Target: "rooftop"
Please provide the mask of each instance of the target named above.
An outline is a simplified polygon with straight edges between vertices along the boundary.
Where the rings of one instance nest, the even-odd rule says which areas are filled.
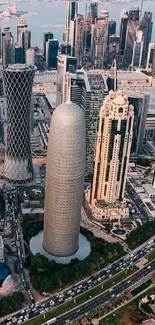
[[[125,81],[125,80],[130,81],[134,81],[143,80],[141,79],[145,80],[149,80],[149,77],[140,71],[118,71],[117,74],[118,81]]]
[[[52,83],[56,82],[57,76],[57,72],[55,71],[51,71],[53,72],[37,73],[35,75],[34,80],[34,84],[45,83]]]
[[[29,65],[25,64],[21,64],[17,63],[17,64],[8,65],[5,69],[5,70],[12,71],[22,71],[20,72],[27,70],[32,70],[34,67],[33,68]]]
[[[99,92],[107,90],[107,86],[106,81],[104,76],[103,71],[99,70],[101,71],[90,71],[86,72],[85,76],[85,80],[87,91],[99,91]]]
[[[151,195],[155,195],[155,188],[150,184],[144,184],[143,187],[148,194]]]

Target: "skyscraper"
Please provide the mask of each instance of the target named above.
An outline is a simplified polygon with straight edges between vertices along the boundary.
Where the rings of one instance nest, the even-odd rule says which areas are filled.
[[[84,114],[81,108],[71,102],[66,102],[56,108],[52,116],[49,138],[47,159],[46,178],[45,203],[44,230],[43,247],[50,255],[64,257],[73,255],[78,249],[78,241],[80,226],[81,209],[83,193],[83,188],[85,165],[85,127]]]
[[[21,45],[23,50],[23,58],[22,62],[25,63],[26,57],[26,50],[30,48],[31,46],[31,33],[28,29],[28,27],[26,21],[23,19],[21,19],[18,24],[17,27],[17,43]]]
[[[92,25],[91,38],[91,56],[93,65],[95,69],[103,69],[106,52],[107,47],[108,27],[108,19],[109,15],[107,9],[101,9],[100,14],[100,18],[98,18],[95,20],[95,24]]]
[[[117,63],[119,62],[120,52],[120,37],[116,35],[111,35],[109,39],[108,54],[108,63],[112,64],[114,62],[115,58]]]
[[[88,70],[87,72],[82,69],[80,71],[79,69],[75,75],[68,73],[65,79],[65,99],[67,99],[70,91],[70,97],[71,101],[79,105],[83,110],[85,114],[86,134],[86,163],[85,180],[91,182],[92,180],[93,168],[95,152],[95,148],[97,136],[98,124],[98,119],[100,108],[102,105],[105,97],[108,93],[108,90],[105,78],[101,71]]]
[[[31,48],[27,50],[26,51],[26,64],[32,66],[36,65],[35,64],[35,50]]]
[[[17,43],[17,45],[16,43],[14,48],[15,56],[15,63],[22,63],[23,61],[23,50],[21,45]]]
[[[151,43],[152,32],[152,28],[153,24],[152,19],[152,14],[149,10],[148,12],[145,11],[141,21],[140,24],[139,29],[142,31],[143,35],[143,53],[142,60],[143,64],[146,64],[147,57],[149,45],[150,41]]]
[[[3,77],[4,92],[6,97],[7,111],[8,123],[7,138],[7,142],[5,155],[4,172],[5,177],[11,182],[16,183],[23,183],[32,180],[33,176],[33,168],[31,152],[30,135],[30,109],[32,89],[33,82],[35,70],[33,66],[33,68],[24,64],[14,64],[7,67],[3,67],[2,71]]]
[[[144,45],[144,39],[143,32],[141,30],[137,30],[135,39],[133,47],[133,52],[131,66],[134,67],[138,67],[140,68],[142,64],[143,53]]]
[[[147,57],[146,68],[147,70],[150,66],[151,68],[153,64],[153,60],[155,56],[155,42],[151,42],[150,44],[149,42],[149,47]]]
[[[77,14],[75,20],[75,37],[74,54],[77,59],[77,66],[78,68],[82,67],[83,63],[84,50],[85,36],[85,19],[83,15],[81,14]]]
[[[106,98],[103,105],[100,110],[98,135],[97,139],[95,160],[93,180],[91,196],[91,205],[94,206],[95,202],[99,201],[103,201],[107,203],[113,203],[117,200],[122,200],[124,196],[126,181],[127,170],[129,161],[132,139],[132,133],[134,117],[134,109],[132,105],[129,105],[127,96],[122,94],[121,92],[116,92],[110,91],[109,95]]]
[[[116,33],[116,21],[109,21],[108,28],[107,44],[108,46],[109,44],[110,36],[113,35],[117,34]]]
[[[65,101],[65,80],[66,72],[74,73],[76,72],[77,64],[77,59],[74,57],[69,56],[65,55],[60,55],[58,56],[57,67],[57,96],[56,100],[57,106],[58,106]]]
[[[125,10],[124,9],[121,13],[120,31],[120,55],[123,56],[124,56],[125,47],[126,37],[127,30],[128,20],[128,12]]]
[[[44,51],[44,58],[46,62],[46,43],[49,41],[47,40],[52,40],[54,37],[53,33],[51,32],[45,32],[44,35],[43,39]]]
[[[133,49],[135,39],[137,31],[137,29],[139,22],[139,8],[138,8],[135,7],[131,9],[128,14],[128,20],[126,36],[125,46],[124,59],[124,65],[128,66],[130,65],[132,61]]]
[[[78,15],[79,5],[78,1],[74,2],[68,1],[66,1],[66,10],[65,27],[66,28],[65,35],[65,42],[66,44],[70,44],[71,43],[70,40],[71,25],[71,21],[74,21],[74,18],[75,20],[77,13]]]
[[[2,64],[3,66],[13,63],[13,45],[14,45],[12,33],[10,31],[10,27],[4,27],[2,34]]]
[[[58,40],[54,39],[50,40],[49,39],[47,43],[46,41],[46,63],[48,67],[48,68],[52,69],[50,68],[56,69],[57,67],[57,58],[58,54],[59,44]]]
[[[95,24],[93,23],[95,23],[95,19],[98,18],[98,3],[90,3],[89,5],[88,14],[91,20],[91,23]]]

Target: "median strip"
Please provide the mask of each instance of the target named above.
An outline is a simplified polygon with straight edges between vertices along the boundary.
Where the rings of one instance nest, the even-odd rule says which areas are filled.
[[[60,316],[61,314],[66,312],[70,310],[74,307],[76,307],[82,304],[91,298],[92,298],[107,290],[114,285],[115,285],[121,281],[137,271],[138,270],[136,266],[135,265],[131,267],[120,272],[120,273],[113,277],[101,283],[94,288],[89,290],[88,291],[77,296],[70,301],[64,303],[60,306],[54,308],[49,311],[42,314],[26,322],[27,325],[40,325],[44,323],[46,321],[54,317]]]

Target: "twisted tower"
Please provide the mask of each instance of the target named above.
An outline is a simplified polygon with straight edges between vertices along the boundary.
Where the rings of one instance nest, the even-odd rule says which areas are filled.
[[[33,176],[33,168],[31,152],[30,135],[30,108],[32,89],[33,81],[35,72],[35,68],[28,66],[24,64],[16,64],[10,65],[2,68],[3,78],[4,90],[6,98],[7,110],[8,123],[7,136],[7,142],[5,155],[4,172],[5,177],[11,182],[16,183],[24,183],[32,180]]]
[[[44,227],[44,231],[43,246],[45,250],[53,256],[64,257],[73,255],[78,249],[78,241],[80,226],[81,209],[83,193],[83,187],[85,167],[85,121],[84,114],[81,108],[71,102],[67,102],[57,107],[53,113],[51,122],[48,146],[46,177],[45,204]]]

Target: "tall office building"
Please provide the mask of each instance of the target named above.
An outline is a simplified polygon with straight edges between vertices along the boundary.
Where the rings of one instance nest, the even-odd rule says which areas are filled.
[[[91,23],[95,24],[93,23],[95,23],[95,19],[98,18],[98,3],[91,3],[89,4],[88,13],[89,18],[90,16]]]
[[[139,8],[135,8],[135,7],[131,9],[128,14],[128,20],[126,36],[125,46],[124,59],[124,65],[128,66],[131,64],[132,60],[133,50],[134,42],[136,37],[137,29],[139,22]]]
[[[133,46],[133,50],[131,66],[134,67],[138,67],[140,68],[142,64],[143,55],[144,43],[144,39],[143,32],[141,30],[137,30],[136,36],[135,39]]]
[[[145,134],[145,129],[147,114],[149,106],[150,96],[150,95],[138,90],[132,91],[132,89],[130,90],[122,90],[123,94],[128,96],[128,100],[130,105],[133,105],[134,109],[134,114],[133,133],[131,149],[131,154],[135,155],[140,154],[143,147],[143,145]]]
[[[78,70],[76,74],[72,74],[68,73],[65,79],[65,101],[68,97],[70,91],[70,97],[71,101],[79,105],[83,110],[85,114],[86,134],[86,163],[85,180],[91,182],[92,180],[94,159],[95,153],[95,148],[97,135],[98,125],[98,119],[100,108],[102,105],[105,97],[108,93],[108,90],[105,78],[102,71],[98,71],[90,70],[86,72],[82,69]]]
[[[70,44],[66,45],[67,44],[61,44],[61,50],[60,48],[61,54],[70,55],[71,55],[72,49],[71,50],[71,45]]]
[[[3,67],[2,71],[3,77],[4,92],[6,97],[7,111],[8,122],[7,137],[7,142],[5,155],[4,170],[4,174],[6,178],[11,182],[16,183],[22,183],[27,182],[32,180],[33,176],[33,168],[31,152],[30,133],[30,109],[32,89],[33,82],[35,71],[35,69],[31,67],[24,64],[14,64],[7,67]]]
[[[12,34],[10,30],[10,27],[4,27],[2,34],[2,65],[4,66],[10,64],[12,64],[14,59],[13,56],[13,51],[14,43]]]
[[[21,45],[19,44],[15,44],[14,49],[15,59],[15,63],[22,63],[23,59],[23,50]]]
[[[23,58],[22,62],[25,63],[26,59],[26,50],[30,48],[31,46],[31,33],[28,29],[28,26],[24,19],[21,19],[18,24],[17,27],[17,43],[21,45],[23,50]]]
[[[117,200],[122,200],[124,196],[126,182],[126,178],[129,161],[132,139],[132,133],[134,117],[134,110],[133,106],[129,104],[127,96],[117,92],[110,91],[109,95],[106,98],[103,105],[100,110],[98,135],[97,139],[95,161],[91,197],[91,205],[93,206],[98,201],[102,201],[108,203],[113,203]]]
[[[45,32],[43,38],[44,53],[44,58],[46,62],[46,43],[49,41],[47,40],[52,40],[54,37],[53,33],[51,32]]]
[[[100,14],[100,18],[98,18],[95,20],[95,24],[92,25],[91,38],[91,57],[93,65],[95,69],[103,69],[107,46],[108,28],[108,19],[109,15],[107,9],[101,9]]]
[[[57,59],[59,47],[59,43],[58,40],[54,39],[52,40],[48,40],[48,42],[46,42],[46,63],[49,69],[56,69],[57,67]]]
[[[26,64],[32,66],[32,68],[35,64],[35,50],[31,48],[27,50],[26,51]]]
[[[115,35],[111,35],[109,39],[108,54],[108,63],[111,64],[116,60],[117,64],[119,62],[120,54],[120,36]]]
[[[78,1],[74,2],[68,1],[66,1],[66,12],[65,27],[66,31],[65,29],[65,42],[66,44],[70,44],[72,42],[70,42],[71,26],[71,22],[75,19],[77,14],[78,14],[79,9],[79,5]]]
[[[78,249],[78,240],[80,227],[81,209],[83,194],[83,190],[85,166],[85,125],[84,114],[81,108],[71,102],[66,102],[57,107],[54,111],[51,122],[49,138],[47,159],[46,172],[45,208],[44,225],[44,230],[43,247],[50,255],[64,257],[73,255]]]
[[[57,66],[57,92],[56,105],[58,106],[65,101],[65,77],[67,72],[74,73],[76,72],[77,64],[77,59],[74,57],[69,56],[65,55],[58,55]]]
[[[117,34],[116,33],[116,21],[109,21],[108,28],[107,44],[108,46],[109,44],[110,36],[113,35]]]
[[[146,64],[147,57],[149,45],[150,41],[151,43],[152,31],[153,24],[152,19],[152,14],[149,10],[148,12],[145,11],[140,23],[139,28],[143,33],[143,49],[143,53],[142,60],[143,64]]]
[[[85,19],[83,15],[81,14],[77,14],[75,20],[75,37],[74,54],[77,59],[77,66],[78,68],[82,67],[83,63],[84,50],[85,42]]]
[[[126,35],[127,33],[128,17],[128,12],[126,10],[122,10],[121,14],[120,29],[120,54],[122,57],[123,58],[125,50]]]

